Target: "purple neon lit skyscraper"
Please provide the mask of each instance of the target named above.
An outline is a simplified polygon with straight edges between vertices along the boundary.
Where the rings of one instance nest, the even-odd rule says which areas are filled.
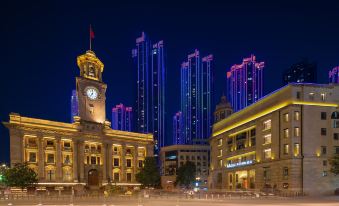
[[[242,64],[236,65],[236,64],[232,66],[229,72],[227,72],[227,83],[229,92],[228,93],[228,97],[231,101],[234,112],[238,111],[242,109],[259,100],[263,95],[263,76],[264,62],[256,62],[256,58],[253,54],[248,58],[244,58]]]
[[[159,153],[161,147],[165,146],[165,100],[166,76],[164,46],[164,42],[160,41],[152,44],[151,41],[143,31],[141,37],[136,39],[136,48],[132,50],[132,56],[137,69],[137,82],[136,117],[136,128],[138,132],[147,133],[153,133],[155,144],[155,154]]]
[[[74,122],[74,116],[78,116],[79,115],[78,104],[78,97],[76,91],[77,90],[72,90],[71,101],[71,122]]]
[[[126,131],[132,131],[132,107],[126,107],[121,103],[112,108],[112,129]]]

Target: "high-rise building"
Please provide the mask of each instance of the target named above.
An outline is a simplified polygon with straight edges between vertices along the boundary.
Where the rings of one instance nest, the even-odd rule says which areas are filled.
[[[198,50],[195,50],[195,52],[188,55],[187,61],[183,62],[181,66],[181,109],[183,117],[183,127],[182,131],[185,144],[190,144],[195,141],[209,138],[211,132],[212,118],[211,106],[212,102],[213,76],[213,56],[211,55],[201,58]]]
[[[242,64],[237,65],[237,64],[233,65],[230,70],[227,74],[227,83],[229,92],[228,95],[228,99],[230,99],[234,112],[236,112],[246,107],[255,102],[263,96],[263,76],[264,62],[256,62],[256,56],[252,55],[248,58],[244,58]]]
[[[117,105],[115,106],[117,107],[112,108],[112,129],[117,130],[128,131],[132,131],[132,107],[126,107],[121,103]]]
[[[77,90],[72,90],[71,101],[71,122],[74,122],[74,116],[78,116],[79,115],[78,106],[78,97],[76,91]]]
[[[173,143],[174,145],[179,144],[183,144],[185,143],[183,138],[182,131],[183,126],[182,123],[183,119],[182,118],[182,113],[183,112],[179,111],[173,116]]]
[[[339,66],[338,66],[336,67],[335,67],[331,70],[329,72],[329,83],[333,83],[338,84],[339,82]]]
[[[292,65],[291,67],[284,72],[283,77],[283,84],[294,83],[292,82],[299,83],[304,83],[302,82],[309,83],[316,83],[317,81],[317,66],[315,63],[311,63],[306,60],[302,61]]]
[[[157,155],[161,147],[165,146],[165,93],[166,75],[165,64],[164,45],[163,40],[153,44],[143,31],[141,37],[136,39],[136,48],[132,50],[132,56],[138,71],[137,84],[136,119],[137,132],[148,133],[153,133],[155,144],[155,152]]]

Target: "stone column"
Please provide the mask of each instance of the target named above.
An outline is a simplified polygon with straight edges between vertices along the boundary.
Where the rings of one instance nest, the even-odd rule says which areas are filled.
[[[135,175],[136,176],[138,169],[137,171],[138,165],[138,146],[136,145],[134,145],[134,152],[133,161],[134,159],[133,164],[133,177],[132,181],[136,181]]]
[[[126,146],[123,142],[122,146],[121,157],[120,155],[121,161],[121,181],[119,182],[125,182],[126,180]]]
[[[83,141],[79,141],[78,144],[78,159],[79,157],[78,163],[80,176],[80,180],[79,181],[83,183],[84,181],[85,183],[84,164],[84,143]]]
[[[62,165],[63,161],[61,149],[61,141],[60,137],[57,137],[56,140],[56,180],[58,181],[62,181],[63,177],[62,172]]]
[[[107,157],[106,150],[107,144],[105,143],[102,144],[102,149],[101,153],[103,166],[102,167],[102,181],[103,183],[107,183]]]
[[[112,174],[112,170],[113,166],[112,168],[113,160],[112,156],[113,144],[111,143],[109,143],[107,149],[107,171],[108,175],[107,176],[111,182],[113,181]]]
[[[73,159],[72,166],[73,164],[73,178],[74,182],[79,182],[78,167],[78,145],[77,140],[73,140],[73,145],[72,149],[73,151],[72,155]]]
[[[38,136],[38,164],[39,172],[38,170],[39,180],[44,180],[45,174],[45,156],[44,152],[45,148],[43,136],[40,133]]]

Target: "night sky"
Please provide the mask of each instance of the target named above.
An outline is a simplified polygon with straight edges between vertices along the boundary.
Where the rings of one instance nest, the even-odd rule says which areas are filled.
[[[105,3],[97,1],[64,1],[40,1],[29,1],[25,4],[13,1],[1,3],[1,41],[0,46],[1,65],[0,86],[1,90],[0,105],[0,121],[8,121],[10,111],[26,116],[66,122],[70,122],[70,100],[71,90],[75,88],[75,77],[80,73],[76,63],[76,57],[88,50],[88,28],[91,23],[95,34],[93,50],[105,65],[103,81],[108,84],[106,107],[108,120],[111,120],[111,107],[121,102],[126,105],[134,105],[135,83],[136,68],[132,65],[131,50],[135,45],[135,40],[144,30],[153,41],[164,40],[167,56],[168,86],[167,105],[168,129],[172,128],[171,119],[174,113],[180,109],[180,65],[197,47],[202,55],[213,54],[215,58],[215,86],[217,99],[226,89],[226,72],[232,65],[241,63],[242,58],[255,54],[258,61],[265,61],[265,94],[282,86],[282,71],[304,58],[318,63],[318,83],[327,83],[328,70],[339,64],[339,1],[262,1],[235,1],[231,3],[219,3],[211,1],[182,1],[174,3],[147,3],[143,1],[119,3],[112,1]],[[9,160],[9,138],[7,129],[1,124],[0,129],[0,162]]]

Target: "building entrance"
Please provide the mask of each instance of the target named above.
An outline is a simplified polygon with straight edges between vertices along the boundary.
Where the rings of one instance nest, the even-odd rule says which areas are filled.
[[[99,174],[98,170],[94,169],[90,169],[92,170],[89,170],[88,175],[88,186],[99,186]]]

